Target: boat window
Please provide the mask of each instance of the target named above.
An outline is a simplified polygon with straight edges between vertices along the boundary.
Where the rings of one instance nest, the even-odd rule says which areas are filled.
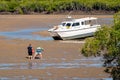
[[[90,20],[86,21],[85,20],[85,25],[88,25],[92,23],[92,21]]]
[[[81,22],[81,25],[84,25],[84,22]]]
[[[96,21],[94,20],[87,20],[89,21],[85,21],[85,25],[92,25],[96,24]]]
[[[77,23],[73,23],[72,27],[73,26],[79,26],[80,25],[78,21]]]
[[[91,20],[90,23],[90,25],[93,25],[97,24],[96,20]]]
[[[71,23],[67,23],[66,26],[71,26]]]
[[[66,23],[62,23],[62,26],[65,26]]]

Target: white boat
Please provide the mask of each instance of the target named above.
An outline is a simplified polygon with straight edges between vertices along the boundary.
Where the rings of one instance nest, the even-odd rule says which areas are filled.
[[[90,36],[93,36],[94,34],[98,29],[99,27],[100,29],[100,26],[97,22],[97,18],[93,17],[89,17],[77,19],[73,19],[70,17],[69,16],[68,20],[64,21],[59,25],[55,26],[52,28],[48,30],[48,31],[53,38],[53,39],[57,40],[55,39],[60,39],[64,40],[73,39],[82,38]]]

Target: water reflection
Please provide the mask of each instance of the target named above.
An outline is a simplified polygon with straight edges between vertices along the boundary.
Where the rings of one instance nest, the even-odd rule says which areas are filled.
[[[28,62],[28,69],[32,69],[33,65],[33,63],[32,62]]]

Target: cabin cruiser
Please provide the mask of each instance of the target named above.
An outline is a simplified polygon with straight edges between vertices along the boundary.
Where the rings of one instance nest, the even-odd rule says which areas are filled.
[[[52,28],[48,30],[48,31],[53,38],[53,39],[57,40],[60,39],[64,40],[75,39],[82,38],[90,36],[93,36],[94,34],[98,29],[99,27],[100,29],[100,25],[98,24],[97,23],[97,18],[93,17],[87,17],[78,19],[74,19],[70,17],[67,18],[69,19],[62,22],[61,23],[60,25],[55,26]]]

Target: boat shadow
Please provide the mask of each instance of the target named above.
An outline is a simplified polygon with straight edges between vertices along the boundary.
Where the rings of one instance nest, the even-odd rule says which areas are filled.
[[[71,39],[67,39],[70,40],[82,41],[88,38],[93,38],[95,36],[89,36],[85,37],[77,38]],[[67,40],[63,40],[62,38],[58,37],[56,37],[52,38],[56,41],[60,40],[67,41]]]

